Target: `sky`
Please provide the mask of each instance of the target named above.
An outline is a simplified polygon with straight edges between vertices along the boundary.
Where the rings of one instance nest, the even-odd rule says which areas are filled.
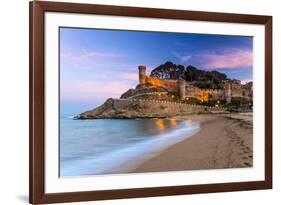
[[[238,79],[244,82],[252,81],[253,51],[253,38],[245,36],[233,36],[179,33],[152,32],[86,29],[78,28],[60,28],[60,93],[61,109],[62,113],[78,113],[95,107],[101,104],[109,97],[117,98],[130,88],[134,88],[138,83],[138,65],[146,65],[148,76],[152,69],[168,61],[186,66],[192,65],[200,69],[211,71],[216,70],[224,73],[230,78]]]

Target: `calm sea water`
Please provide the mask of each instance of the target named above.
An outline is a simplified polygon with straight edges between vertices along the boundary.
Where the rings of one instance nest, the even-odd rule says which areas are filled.
[[[189,120],[163,119],[108,119],[86,120],[73,120],[71,115],[62,115],[60,121],[60,176],[77,176],[101,174],[113,174],[124,173],[138,165],[144,161],[152,157],[160,151],[187,138],[199,130],[199,124]]]

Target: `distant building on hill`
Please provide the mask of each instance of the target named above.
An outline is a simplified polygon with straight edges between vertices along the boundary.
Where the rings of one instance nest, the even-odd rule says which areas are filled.
[[[156,87],[160,87],[165,89],[169,92],[177,94],[179,96],[180,100],[184,100],[190,97],[196,98],[202,101],[207,101],[211,99],[214,100],[226,100],[228,103],[233,98],[237,97],[246,99],[251,101],[253,96],[253,86],[252,82],[242,85],[240,80],[223,80],[223,87],[219,89],[203,89],[196,86],[196,82],[187,82],[182,79],[176,79],[175,73],[171,72],[170,75],[170,79],[160,79],[155,77],[147,76],[146,73],[146,66],[142,65],[138,67],[139,71],[139,87],[150,87],[148,86]]]

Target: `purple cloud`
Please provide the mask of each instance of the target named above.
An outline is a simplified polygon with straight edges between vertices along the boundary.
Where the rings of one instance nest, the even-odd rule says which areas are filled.
[[[72,51],[69,50],[65,51],[63,50],[61,53],[61,60],[65,63],[72,65],[72,66],[82,68],[91,66],[91,65],[110,60],[115,60],[121,57],[121,55],[116,53],[110,52],[91,51],[84,49],[80,49],[82,50]]]
[[[101,102],[111,97],[114,98],[119,98],[122,93],[123,93],[130,88],[132,88],[132,83],[129,82],[125,80],[121,81],[123,82],[117,81],[118,80],[114,81],[107,80],[106,83],[102,81],[82,80],[78,80],[76,81],[68,82],[64,82],[61,87],[61,96],[63,101],[66,102],[84,102],[101,101]]]
[[[199,56],[202,60],[202,67],[203,67],[207,69],[217,69],[226,68],[230,69],[237,68],[244,68],[251,67],[253,63],[253,56],[252,51],[246,50],[236,50],[234,51],[229,53],[215,54],[204,54]]]
[[[208,70],[221,69],[227,69],[246,68],[251,67],[253,63],[253,54],[251,50],[245,49],[225,49],[225,50],[218,52],[220,51],[206,51],[202,53],[198,54],[190,55],[181,55],[177,53],[173,54],[179,59],[181,63],[186,64],[193,64],[200,67]]]

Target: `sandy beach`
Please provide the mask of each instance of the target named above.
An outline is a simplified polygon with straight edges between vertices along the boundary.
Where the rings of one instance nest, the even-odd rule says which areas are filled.
[[[159,153],[159,154],[145,162],[130,172],[153,172],[168,171],[191,170],[209,169],[230,168],[250,167],[253,165],[252,144],[252,114],[221,114],[219,115],[199,115],[189,116],[188,119],[196,120],[200,122],[200,131],[191,137],[182,142],[178,143]],[[187,118],[185,117],[177,117],[180,118]]]

